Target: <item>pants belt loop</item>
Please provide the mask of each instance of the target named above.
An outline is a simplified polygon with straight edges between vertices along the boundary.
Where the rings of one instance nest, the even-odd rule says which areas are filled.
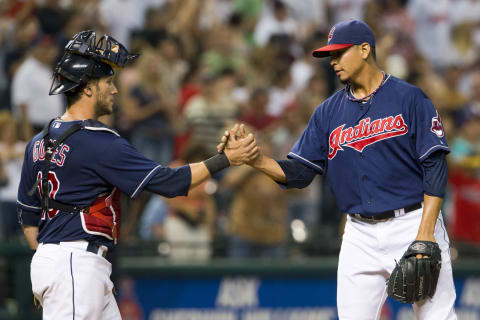
[[[399,217],[405,215],[405,210],[404,208],[400,208],[400,209],[393,210],[395,211],[395,217]]]

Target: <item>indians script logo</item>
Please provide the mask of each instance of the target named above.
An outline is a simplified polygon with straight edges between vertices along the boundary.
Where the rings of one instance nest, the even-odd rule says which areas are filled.
[[[386,117],[382,119],[378,119],[371,122],[371,118],[362,119],[355,127],[351,127],[344,129],[345,124],[340,125],[331,132],[329,138],[329,148],[328,159],[331,160],[336,156],[338,150],[344,151],[343,147],[349,147],[354,149],[359,152],[362,152],[365,147],[379,141],[403,135],[408,132],[408,128],[401,114],[397,114],[399,115]]]
[[[437,111],[436,117],[434,117],[432,118],[432,122],[431,131],[436,134],[439,138],[442,138],[444,135],[444,131],[443,124],[442,124],[440,116]]]
[[[328,42],[330,42],[333,37],[333,34],[335,30],[335,26],[333,27],[332,27],[328,35]]]

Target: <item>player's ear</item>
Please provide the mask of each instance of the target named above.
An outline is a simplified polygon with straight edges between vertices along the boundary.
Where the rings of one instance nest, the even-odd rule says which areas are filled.
[[[94,89],[95,85],[91,80],[87,82],[87,83],[84,87],[82,91],[85,96],[89,97],[93,96],[94,92]]]
[[[370,55],[371,51],[371,46],[367,43],[362,43],[360,46],[361,57],[365,60],[367,60]]]

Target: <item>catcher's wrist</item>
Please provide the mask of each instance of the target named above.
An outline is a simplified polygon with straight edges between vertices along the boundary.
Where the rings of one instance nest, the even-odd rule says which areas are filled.
[[[230,166],[230,163],[225,153],[220,153],[204,161],[203,162],[207,168],[211,176],[212,176],[216,173]]]

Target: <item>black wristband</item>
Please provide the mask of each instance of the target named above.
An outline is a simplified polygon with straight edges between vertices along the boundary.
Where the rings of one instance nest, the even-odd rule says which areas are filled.
[[[230,166],[230,163],[227,157],[224,153],[220,153],[204,161],[203,162],[212,176],[216,173]]]

